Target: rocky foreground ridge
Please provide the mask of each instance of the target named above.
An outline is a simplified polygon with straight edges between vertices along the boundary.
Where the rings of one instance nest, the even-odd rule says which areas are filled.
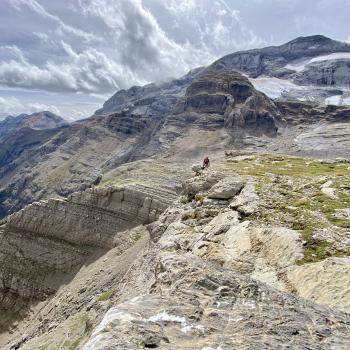
[[[68,281],[60,281],[51,295],[44,295],[41,302],[31,299],[21,314],[15,315],[10,327],[0,337],[3,349],[105,349],[109,348],[140,349],[148,348],[179,349],[274,349],[286,347],[298,349],[347,349],[350,345],[350,291],[349,278],[350,268],[348,230],[349,224],[348,161],[324,161],[272,155],[240,154],[227,151],[227,159],[214,163],[212,169],[204,171],[194,168],[197,174],[184,182],[181,198],[149,188],[96,189],[73,195],[59,206],[65,208],[68,221],[63,221],[57,208],[51,212],[52,220],[43,214],[58,204],[58,200],[34,204],[13,215],[1,229],[2,242],[12,237],[11,249],[2,252],[3,265],[10,256],[17,260],[11,266],[6,279],[1,275],[2,291],[19,294],[32,289],[31,284],[4,286],[4,281],[15,280],[25,259],[19,259],[23,249],[17,245],[24,238],[32,238],[35,243],[45,240],[66,245],[64,251],[67,255],[70,247],[75,247],[76,251],[93,251],[79,268],[73,269]],[[66,230],[61,230],[62,224],[69,228],[69,236],[56,239]],[[59,274],[62,266],[53,266],[54,260],[50,259],[51,269]],[[21,240],[13,236],[22,229]],[[36,259],[44,259],[45,255],[37,254]],[[34,247],[39,253],[44,245]]]

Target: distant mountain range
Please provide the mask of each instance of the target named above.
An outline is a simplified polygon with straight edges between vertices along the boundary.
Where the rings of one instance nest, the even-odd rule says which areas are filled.
[[[249,76],[256,88],[264,92],[271,97],[293,98],[316,101],[326,104],[337,104],[350,105],[350,44],[336,41],[320,35],[305,37],[300,37],[280,46],[276,46],[233,53],[214,62],[211,66],[218,70],[223,69],[236,69]]]
[[[35,130],[40,130],[51,129],[59,127],[68,124],[66,120],[59,116],[51,112],[47,111],[43,111],[35,113],[29,115],[27,114],[22,114],[15,117],[9,116],[0,122],[0,139],[1,139],[12,133],[17,131],[23,128],[29,128]]]
[[[176,79],[166,83],[158,84],[151,84],[141,87],[136,86],[126,90],[120,90],[105,102],[102,109],[96,110],[95,115],[103,115],[127,109],[138,114],[161,114],[168,113],[172,109],[179,97],[183,96],[187,88],[195,78],[206,70],[215,71],[231,69],[236,70],[247,76],[255,87],[271,98],[282,100],[295,99],[303,101],[310,101],[323,104],[350,105],[350,44],[335,41],[320,35],[305,37],[300,37],[280,46],[275,46],[232,53],[219,59],[208,67],[204,67],[193,70],[180,79]]]

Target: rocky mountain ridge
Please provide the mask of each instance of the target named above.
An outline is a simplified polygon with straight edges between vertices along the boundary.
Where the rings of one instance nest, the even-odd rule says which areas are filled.
[[[101,253],[78,271],[74,272],[69,283],[61,287],[37,307],[32,304],[24,318],[17,321],[3,341],[3,348],[37,349],[43,347],[50,349],[60,348],[103,349],[110,347],[121,347],[133,349],[156,348],[165,349],[182,348],[191,349],[214,348],[229,349],[236,345],[242,348],[278,348],[287,344],[294,348],[327,349],[331,347],[345,350],[349,345],[349,313],[350,301],[348,279],[350,264],[346,257],[349,242],[343,246],[343,255],[315,256],[312,261],[305,262],[312,241],[306,241],[302,227],[289,228],[287,221],[277,224],[259,219],[267,205],[275,211],[265,219],[277,219],[281,192],[287,183],[303,195],[307,194],[300,184],[306,180],[317,188],[333,187],[337,197],[347,190],[328,183],[331,178],[337,179],[328,170],[332,166],[345,174],[348,163],[337,162],[329,163],[301,159],[228,152],[228,159],[213,165],[215,169],[202,172],[196,168],[197,175],[183,182],[183,195],[158,217],[139,221],[146,223],[155,219],[150,225],[115,233],[115,243],[106,245],[111,249]],[[110,189],[107,198],[105,190],[88,190],[84,193],[74,195],[70,201],[84,203],[84,210],[93,221],[108,213],[117,201],[107,199],[117,190]],[[8,240],[8,230],[18,226],[20,222],[35,222],[31,206],[11,217],[1,233]],[[41,235],[47,230],[54,229],[48,216],[40,216]],[[70,225],[70,238],[82,233],[81,227]],[[117,228],[108,220],[101,220],[100,225]],[[89,232],[89,237],[100,239],[97,229]],[[3,252],[4,257],[17,256],[14,251]],[[147,189],[142,195],[158,200]],[[95,216],[96,204],[104,211]],[[159,198],[167,198],[161,193],[153,192]],[[288,205],[293,205],[293,200],[287,198]],[[299,213],[291,209],[292,216]],[[248,175],[251,168],[255,175]],[[76,213],[70,209],[73,219]],[[322,239],[333,245],[326,237]],[[308,169],[303,173],[297,169]],[[91,228],[100,226],[87,224]],[[147,199],[141,196],[144,204]],[[325,246],[319,243],[318,249]],[[292,224],[299,222],[294,218]]]
[[[169,113],[173,108],[177,100],[183,96],[186,89],[191,83],[195,77],[205,74],[206,70],[219,71],[223,69],[234,70],[247,75],[256,88],[266,94],[271,98],[310,100],[324,104],[337,104],[350,105],[350,97],[349,93],[350,75],[349,67],[350,57],[350,44],[336,41],[321,35],[300,37],[282,45],[236,52],[222,57],[207,67],[202,67],[190,72],[182,78],[161,84],[150,84],[143,87],[133,87],[128,90],[122,90],[118,92],[105,103],[103,108],[95,112],[96,115],[104,115],[114,112],[119,112],[126,109],[142,114],[150,114]]]
[[[310,57],[315,57],[324,56],[335,53],[350,53],[350,44],[336,41],[321,35],[313,35],[315,36],[300,37],[280,46],[273,46],[264,48],[238,52],[227,55],[213,63],[211,67],[219,70],[224,69],[236,69],[247,74],[253,78],[263,75],[282,77],[287,76],[294,73],[293,69],[284,67],[294,61]]]
[[[264,92],[270,97],[284,99],[289,98],[314,101],[324,104],[350,105],[350,99],[349,88],[350,44],[335,41],[320,35],[314,36],[297,38],[283,45],[239,52],[228,55],[214,62],[210,67],[218,70],[225,69],[236,69],[248,75],[256,88]]]

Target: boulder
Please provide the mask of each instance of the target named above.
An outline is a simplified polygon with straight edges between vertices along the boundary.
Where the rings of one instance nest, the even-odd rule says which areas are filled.
[[[201,172],[200,176],[197,176],[188,180],[184,182],[182,186],[183,190],[183,194],[187,195],[190,199],[194,198],[195,195],[200,192],[208,191],[213,185],[217,183],[222,179],[224,178],[224,174],[213,171],[207,169],[205,172]]]
[[[244,184],[241,178],[233,177],[227,177],[220,181],[216,184],[209,190],[208,197],[214,199],[229,199],[231,198],[240,192],[244,185]]]
[[[216,216],[203,228],[203,232],[210,234],[206,237],[209,238],[209,239],[214,236],[219,235],[228,231],[229,228],[233,225],[237,225],[239,222],[239,216],[238,212],[229,210],[231,211],[229,211],[221,213]]]
[[[236,209],[241,213],[245,215],[250,215],[254,213],[256,211],[257,207],[258,200],[258,196],[255,191],[255,187],[254,183],[247,183],[242,190],[238,196],[236,196],[230,204],[230,208],[232,209]]]
[[[193,165],[191,169],[192,169],[193,173],[194,171],[196,175],[200,175],[202,173],[202,169],[203,170],[201,165],[196,164],[194,165]]]

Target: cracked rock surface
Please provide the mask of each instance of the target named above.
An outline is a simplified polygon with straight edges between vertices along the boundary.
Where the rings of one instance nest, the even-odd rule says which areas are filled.
[[[281,225],[258,221],[254,217],[265,203],[265,197],[256,188],[258,179],[248,176],[233,176],[213,169],[206,169],[184,183],[182,196],[171,205],[161,201],[166,193],[155,191],[151,201],[164,203],[162,214],[147,226],[143,210],[139,209],[140,221],[133,222],[135,227],[116,234],[118,242],[88,261],[72,276],[69,283],[58,286],[57,291],[39,304],[33,305],[25,316],[9,329],[9,334],[0,341],[4,349],[65,349],[74,346],[84,350],[157,348],[162,349],[278,349],[282,348],[301,349],[348,349],[350,345],[350,322],[348,289],[346,282],[350,266],[348,258],[326,258],[320,262],[298,265],[306,251],[301,231]],[[90,191],[73,195],[70,201],[78,201],[111,213],[121,206],[116,202]],[[210,198],[210,193],[222,183],[234,185],[238,182],[244,187],[229,198]],[[153,208],[145,196],[140,207]],[[240,208],[248,207],[253,214],[246,215]],[[45,227],[45,220],[43,216],[40,227]],[[96,219],[97,214],[92,211],[89,215]],[[89,236],[94,237],[95,233],[90,231]]]

